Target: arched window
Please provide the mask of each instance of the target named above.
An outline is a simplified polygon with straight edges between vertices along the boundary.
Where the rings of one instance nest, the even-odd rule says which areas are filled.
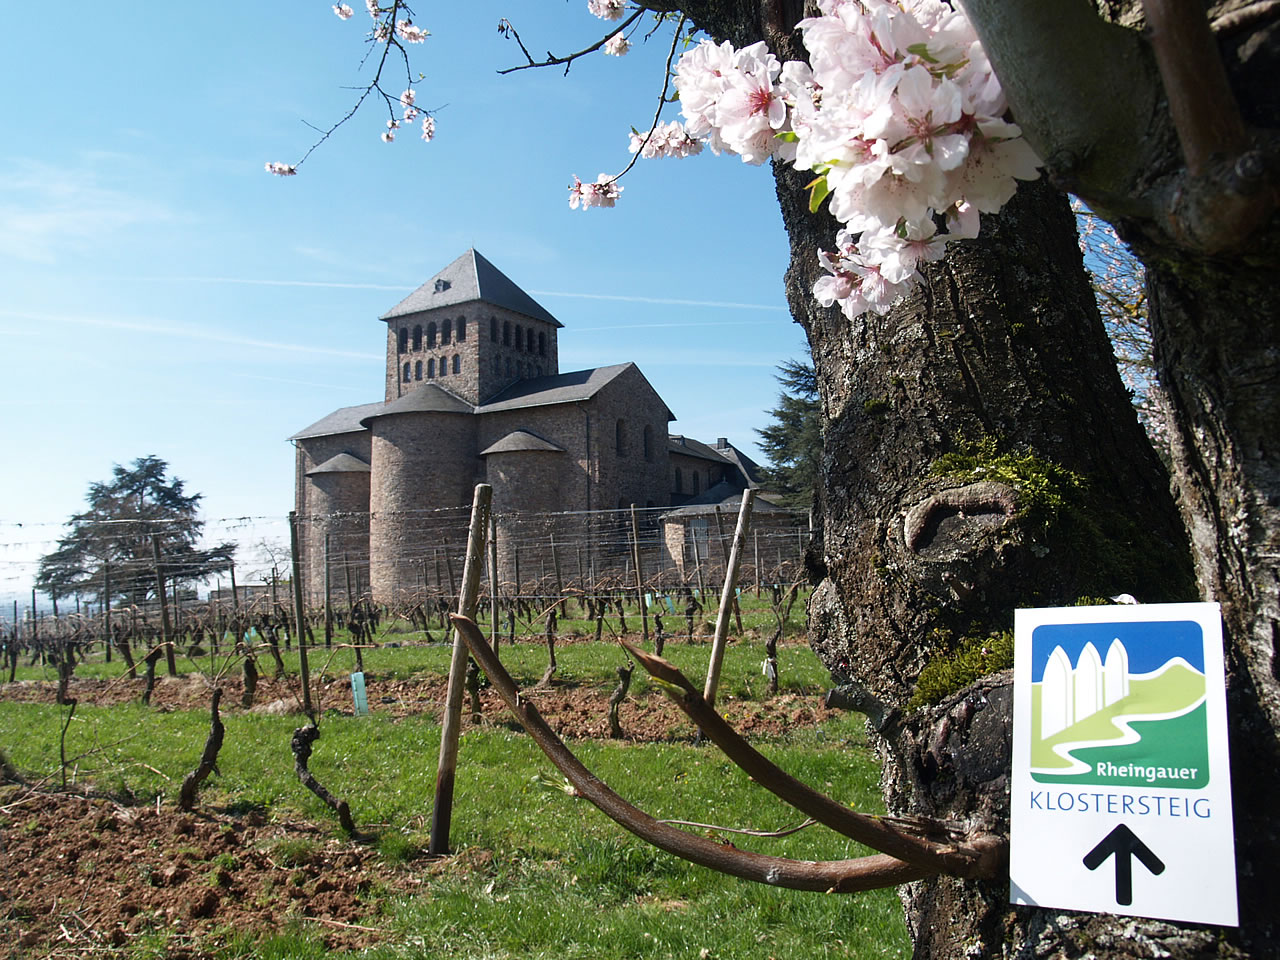
[[[405,362],[403,368],[403,381],[407,383],[410,381],[411,373],[411,365],[409,362]]]
[[[438,368],[440,376],[445,376],[447,373],[447,357],[442,355],[439,359],[439,364]]]
[[[398,352],[403,353],[407,351],[408,347],[408,342],[409,332],[407,328],[402,328],[399,330],[398,341]]]
[[[466,321],[465,317],[458,317],[456,320],[456,341],[459,342],[465,341],[466,337]]]
[[[423,329],[421,325],[416,325],[413,329],[412,342],[412,349],[416,352],[422,350]]]
[[[440,340],[442,346],[450,343],[452,326],[450,320],[446,319],[441,323],[440,332]]]
[[[539,332],[538,337],[538,355],[545,357],[546,355],[546,334],[543,332]]]
[[[651,425],[646,424],[643,433],[643,456],[646,461],[652,462],[654,458],[653,443],[653,430]]]
[[[428,323],[427,332],[427,347],[430,349],[436,346],[437,327],[435,321]]]
[[[514,329],[515,347],[518,350],[524,350],[524,345],[523,329],[520,325],[516,325]]]
[[[495,355],[492,359],[492,373],[495,377],[500,375],[500,359]]]
[[[502,331],[502,342],[504,346],[511,346],[511,325],[509,321],[504,321]]]
[[[498,342],[499,337],[498,332],[498,322],[496,317],[491,316],[489,321],[490,325],[490,338],[491,342]]]
[[[683,473],[681,467],[676,467],[674,475],[674,492],[678,494],[683,494]]]
[[[624,456],[626,452],[625,441],[625,428],[623,419],[617,419],[615,427],[615,448],[617,456]]]
[[[427,361],[427,373],[428,379],[435,379],[435,359],[432,358]]]
[[[460,354],[454,354],[452,358],[452,371],[455,375],[460,373]]]
[[[695,469],[692,473],[692,495],[697,496],[700,492],[700,476]]]
[[[423,374],[423,362],[419,360],[415,362],[414,375],[414,379],[419,381],[422,380]]]

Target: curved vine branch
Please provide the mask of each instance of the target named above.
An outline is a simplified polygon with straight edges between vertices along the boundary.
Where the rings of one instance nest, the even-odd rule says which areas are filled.
[[[698,728],[753,780],[805,814],[853,840],[934,872],[970,878],[997,876],[1006,856],[1007,840],[986,834],[961,843],[940,842],[904,830],[898,825],[881,818],[858,813],[790,776],[753,748],[707,702],[690,681],[673,664],[621,640],[621,645],[657,682]],[[926,824],[944,837],[949,831],[947,825],[939,822]]]
[[[579,793],[617,823],[645,841],[679,857],[723,873],[774,886],[813,891],[850,892],[894,886],[939,872],[883,854],[849,860],[809,862],[763,855],[745,851],[671,827],[628,803],[589,771],[549,727],[531,703],[521,697],[516,684],[495,656],[478,627],[470,620],[452,613],[449,618],[507,706],[542,750]]]

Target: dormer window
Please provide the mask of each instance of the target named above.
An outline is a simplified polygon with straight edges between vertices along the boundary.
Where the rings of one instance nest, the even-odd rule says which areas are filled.
[[[447,279],[439,278],[435,281],[434,288],[434,293],[442,293],[450,289],[451,284]]]

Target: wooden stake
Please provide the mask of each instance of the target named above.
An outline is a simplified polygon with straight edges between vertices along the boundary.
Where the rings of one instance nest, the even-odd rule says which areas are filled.
[[[639,540],[638,517],[636,504],[632,503],[630,507],[632,535],[633,559],[636,579],[637,599],[640,609],[642,621],[642,637],[647,645],[649,638],[648,617],[644,594],[644,587]]]
[[[489,581],[491,617],[490,641],[496,655],[498,650],[499,642],[499,586],[497,536],[496,518],[491,515],[489,526],[490,533],[489,540]]]
[[[330,535],[327,531],[324,536],[324,555],[323,559],[324,567],[323,583],[324,587],[324,640],[326,648],[331,647],[333,636],[332,597],[332,589],[330,563]]]
[[[160,549],[157,535],[153,534],[152,538],[154,574],[155,572],[157,594],[160,604],[161,612],[162,642],[165,646],[167,674],[172,677],[177,675],[176,664],[171,636],[171,632],[166,593],[163,576],[160,571]]]
[[[428,851],[429,855],[446,855],[449,849],[449,836],[461,722],[461,712],[468,655],[467,647],[460,633],[455,629],[454,640],[442,727],[440,753]],[[488,526],[492,487],[487,484],[479,484],[475,487],[463,579],[463,590],[458,599],[458,614],[474,621],[478,598],[481,572],[484,560],[485,532]]]
[[[717,618],[715,634],[704,692],[704,699],[709,706],[713,707],[723,658],[736,581],[752,506],[756,491],[749,489],[743,492],[742,502],[729,559]]]
[[[295,633],[300,661],[304,712],[314,724],[315,720],[311,696],[311,690],[305,631],[303,599],[296,512],[291,510],[288,516],[290,533],[291,567],[293,586],[293,598],[295,618]]]

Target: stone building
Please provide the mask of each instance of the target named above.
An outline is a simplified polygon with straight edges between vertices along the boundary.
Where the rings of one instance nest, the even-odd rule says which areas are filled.
[[[509,548],[536,519],[568,511],[597,511],[678,504],[726,480],[738,452],[727,444],[717,449],[668,434],[669,409],[633,362],[563,373],[557,360],[560,322],[475,250],[468,251],[379,318],[387,324],[384,399],[378,402],[338,409],[291,437],[296,447],[295,504],[302,523],[303,582],[313,599],[322,593],[327,552],[333,586],[389,602],[426,580],[442,544],[454,545],[445,559],[451,580],[465,534],[474,484],[491,483],[498,534],[500,577],[510,580],[513,557]]]

